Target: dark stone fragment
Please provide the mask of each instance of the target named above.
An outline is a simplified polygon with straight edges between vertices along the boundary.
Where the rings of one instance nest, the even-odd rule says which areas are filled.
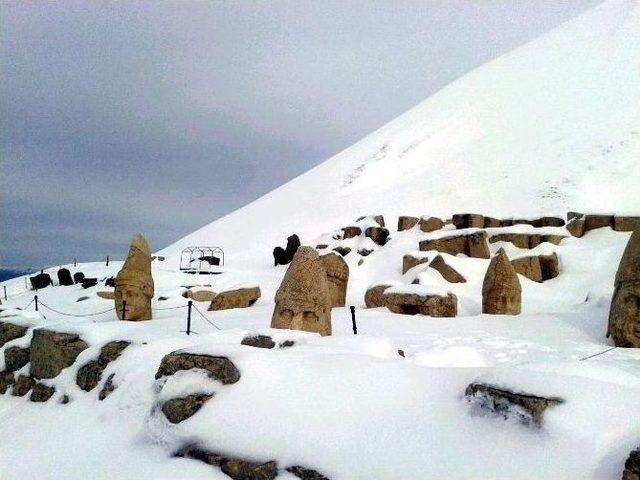
[[[73,279],[75,284],[81,283],[85,276],[83,272],[75,272],[73,275]]]
[[[32,388],[35,383],[35,380],[29,377],[22,375],[20,375],[15,382],[12,393],[13,396],[19,396],[21,397],[27,394]]]
[[[113,379],[115,375],[113,372],[107,379],[103,387],[99,393],[98,397],[100,401],[104,400],[106,398],[116,389],[116,385],[113,383]]]
[[[6,349],[4,353],[5,361],[5,367],[6,371],[11,372],[17,371],[23,367],[29,362],[30,354],[30,347],[22,348],[17,346],[13,346]]]
[[[303,480],[329,480],[329,478],[325,476],[318,472],[318,471],[300,466],[292,466],[285,469],[290,473]]]
[[[58,270],[57,274],[59,285],[64,286],[69,286],[74,285],[74,283],[73,279],[69,270],[65,268],[62,268]]]
[[[30,277],[30,281],[32,288],[36,290],[45,288],[49,286],[54,284],[49,274],[41,273],[33,277]]]
[[[51,386],[47,386],[40,383],[36,383],[33,387],[31,392],[30,401],[35,402],[46,402],[55,392],[55,387]]]
[[[295,345],[295,342],[292,340],[285,340],[278,345],[279,348],[289,348]]]
[[[95,286],[98,283],[98,279],[96,278],[84,278],[81,282],[82,287],[85,289]]]
[[[115,287],[115,279],[114,277],[110,277],[105,280],[105,286],[114,287]]]
[[[4,346],[4,344],[10,341],[21,337],[25,335],[29,327],[18,325],[13,323],[7,322],[0,322],[0,347]]]
[[[259,348],[264,348],[269,349],[274,348],[275,344],[273,340],[270,336],[262,335],[258,335],[256,336],[247,336],[242,339],[241,344],[244,345]]]
[[[234,364],[227,357],[194,354],[183,352],[173,352],[164,356],[155,377],[157,380],[163,376],[169,376],[181,370],[187,370],[196,368],[205,370],[209,372],[209,377],[220,381],[224,384],[232,384],[237,382],[240,378],[240,373]]]
[[[101,379],[102,373],[109,363],[118,358],[123,350],[131,343],[127,341],[113,341],[106,344],[102,347],[98,358],[87,363],[79,368],[76,377],[76,383],[83,391],[90,391],[97,386]]]
[[[179,457],[185,457],[199,460],[210,465],[217,466],[227,475],[235,480],[271,480],[277,477],[278,470],[277,463],[273,461],[262,463],[255,462],[224,456],[219,454],[206,451],[194,446],[187,446],[175,454]]]
[[[5,394],[10,386],[15,385],[15,378],[13,372],[2,371],[0,374],[0,394]]]
[[[210,399],[214,395],[202,394],[195,394],[184,397],[171,399],[165,402],[162,406],[162,411],[165,416],[171,423],[176,424],[181,422],[194,415],[198,411],[199,411],[203,404]]]
[[[63,333],[45,329],[35,329],[33,335],[30,348],[30,375],[37,379],[48,378],[53,378],[59,374],[63,369],[72,365],[79,354],[88,347],[87,343],[82,340],[77,334]]]

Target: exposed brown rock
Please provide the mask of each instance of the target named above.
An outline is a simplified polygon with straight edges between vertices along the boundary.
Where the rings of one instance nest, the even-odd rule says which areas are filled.
[[[381,284],[383,285],[376,285],[366,290],[365,297],[365,304],[367,308],[376,308],[380,307],[385,306],[384,297],[383,295],[385,290],[391,286],[387,285]]]
[[[225,474],[234,480],[272,480],[278,475],[278,467],[276,461],[263,462],[254,462],[226,456],[204,450],[194,445],[188,445],[175,454],[179,457],[185,457],[199,460],[210,465],[219,467]]]
[[[369,218],[373,219],[380,227],[385,227],[385,221],[383,216],[381,215],[374,215],[370,216],[362,216],[357,219],[357,221],[360,221]]]
[[[544,397],[532,395],[524,393],[517,393],[490,385],[479,383],[472,383],[465,389],[465,395],[469,401],[473,401],[481,408],[489,410],[505,418],[514,417],[526,425],[532,425],[539,428],[542,424],[543,416],[546,409],[564,403],[563,399],[556,397]]]
[[[342,228],[343,235],[342,236],[343,239],[347,239],[356,237],[361,235],[362,234],[362,230],[360,227],[356,226],[349,226]]]
[[[161,409],[166,418],[172,423],[175,424],[179,423],[194,415],[213,395],[209,394],[193,394],[180,398],[176,398],[168,400],[162,405]]]
[[[370,227],[365,230],[365,236],[371,238],[372,241],[378,245],[382,246],[386,244],[388,240],[389,234],[389,230],[383,227]]]
[[[420,314],[435,317],[455,317],[457,313],[457,297],[450,293],[446,296],[425,294],[403,293],[387,293],[384,294],[384,301],[386,306],[391,312],[400,314],[413,315]]]
[[[15,383],[15,377],[13,372],[4,371],[0,371],[0,394],[5,394],[10,386],[13,386]]]
[[[347,264],[340,255],[334,253],[330,253],[320,257],[321,261],[326,273],[328,284],[330,303],[331,308],[338,307],[344,307],[346,303],[346,295],[349,276],[349,268]]]
[[[477,214],[454,214],[452,218],[452,222],[456,229],[471,228],[483,228],[485,223],[483,215]]]
[[[22,375],[19,375],[13,386],[12,393],[13,396],[20,396],[20,397],[24,396],[31,390],[35,383],[35,381],[33,378]]]
[[[585,220],[580,217],[574,217],[570,219],[566,226],[567,231],[574,237],[578,237],[579,238],[583,236],[585,232]]]
[[[555,245],[560,245],[562,240],[567,236],[551,234],[547,234],[545,235],[541,235],[541,243],[551,243]]]
[[[294,475],[302,480],[329,480],[329,478],[323,475],[319,472],[315,470],[296,465],[296,466],[287,467],[286,471]]]
[[[429,266],[437,271],[442,275],[444,279],[451,283],[465,283],[466,279],[458,272],[452,267],[446,263],[444,259],[441,255],[437,255],[432,261]]]
[[[113,381],[114,377],[115,377],[115,373],[111,373],[107,378],[100,392],[99,391],[98,400],[102,401],[115,391],[116,387]]]
[[[189,289],[183,293],[183,297],[199,302],[210,302],[214,300],[217,295],[217,293],[211,290],[193,290]]]
[[[430,240],[424,240],[419,243],[419,247],[421,251],[435,250],[453,255],[462,253],[470,257],[479,258],[489,258],[490,254],[487,242],[487,235],[485,231],[481,231],[466,235],[451,236]]]
[[[529,256],[527,257],[523,257],[516,259],[510,261],[517,273],[523,275],[531,280],[539,283],[543,281],[541,266],[539,256]]]
[[[541,218],[541,222],[543,227],[561,227],[565,225],[565,220],[559,217],[550,216],[546,216]]]
[[[347,247],[337,246],[339,247],[333,248],[333,252],[334,251],[338,253],[343,257],[350,253],[351,249]]]
[[[17,346],[13,346],[5,349],[4,353],[5,363],[5,370],[9,372],[13,372],[18,370],[25,366],[29,362],[30,354],[30,347],[22,348]]]
[[[300,330],[320,333],[322,335],[331,335],[331,308],[328,282],[323,264],[315,250],[309,247],[300,247],[285,274],[281,284],[275,295],[275,306],[270,327],[275,328]]]
[[[98,358],[87,363],[78,369],[76,377],[76,383],[78,387],[85,391],[90,391],[97,386],[101,379],[103,372],[109,363],[117,359],[125,348],[131,344],[127,341],[113,341],[106,344],[102,347]]]
[[[366,256],[370,255],[373,251],[374,250],[366,249],[359,249],[357,253],[362,256]],[[362,259],[360,259],[360,262],[362,262]]]
[[[614,216],[614,230],[624,232],[631,232],[637,229],[640,229],[640,216]]]
[[[402,231],[410,229],[414,227],[419,222],[419,218],[418,217],[406,216],[401,216],[398,218],[398,222],[397,231]]]
[[[494,314],[505,314],[516,315],[520,314],[521,308],[521,286],[516,272],[503,249],[500,249],[490,263],[484,278],[482,292],[482,309],[483,313]]]
[[[495,243],[499,241],[503,241],[512,243],[515,246],[522,249],[532,249],[542,243],[548,242],[557,245],[561,243],[562,239],[566,238],[566,236],[550,234],[541,235],[537,234],[512,233],[493,234],[489,239],[489,243]]]
[[[0,322],[0,347],[4,346],[4,344],[10,341],[21,337],[25,335],[28,329],[28,327],[8,322]]]
[[[640,448],[637,448],[631,452],[625,462],[623,471],[622,480],[640,480]]]
[[[120,320],[125,319],[131,321],[148,320],[152,319],[151,300],[154,294],[154,284],[151,272],[151,252],[148,244],[142,235],[138,234],[133,237],[127,257],[122,268],[116,276],[115,285],[115,307],[117,315]],[[126,311],[123,311],[123,302],[126,302]]]
[[[221,292],[214,297],[208,309],[210,311],[223,310],[237,308],[246,308],[252,306],[261,296],[261,291],[259,287],[252,287],[250,288],[242,288]]]
[[[582,213],[570,211],[568,212],[567,213],[567,222],[568,222],[575,218],[580,218],[584,216],[584,214]]]
[[[554,278],[558,276],[560,272],[559,265],[558,255],[554,251],[554,253],[547,255],[538,255],[542,274],[543,281],[548,280]]]
[[[607,227],[614,227],[614,215],[608,215],[586,214],[585,217],[585,231],[590,231],[598,228]]]
[[[616,274],[614,286],[615,286],[610,309],[607,336],[612,336],[616,346],[621,347],[627,347],[640,348],[640,229],[633,232],[627,244],[623,254]]]
[[[195,369],[201,369],[207,371],[210,378],[217,380],[224,384],[232,384],[237,382],[240,378],[240,372],[228,357],[193,354],[186,352],[175,351],[164,356],[155,377],[157,379],[175,374],[177,371]]]
[[[421,231],[426,232],[430,232],[438,230],[444,227],[445,224],[444,221],[439,218],[435,217],[424,217],[419,220],[419,227]]]
[[[30,375],[37,379],[55,378],[63,369],[72,365],[79,354],[88,347],[87,343],[82,340],[77,334],[63,333],[45,329],[35,329],[33,335],[30,347]]]
[[[503,223],[501,219],[498,219],[490,217],[484,217],[484,228],[498,228],[503,226]]]
[[[31,394],[29,400],[33,402],[46,402],[55,392],[55,387],[45,385],[41,383],[37,383],[32,387]]]
[[[271,349],[275,347],[275,343],[271,337],[266,335],[255,335],[253,336],[247,336],[242,339],[241,344],[244,345],[259,348]]]
[[[404,274],[412,268],[418,265],[428,263],[429,260],[427,256],[417,257],[411,254],[406,254],[403,256],[402,267],[402,273]]]

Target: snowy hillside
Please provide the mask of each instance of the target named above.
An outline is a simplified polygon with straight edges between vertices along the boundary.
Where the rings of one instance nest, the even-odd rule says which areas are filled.
[[[620,479],[630,452],[640,446],[640,348],[617,348],[605,334],[617,267],[634,225],[640,225],[640,206],[640,1],[611,0],[539,39],[472,72],[349,149],[249,205],[197,231],[152,256],[135,254],[139,268],[117,287],[143,291],[152,320],[120,321],[113,281],[124,265],[118,261],[64,265],[66,276],[84,273],[84,279],[64,281],[58,266],[45,270],[54,282],[35,291],[25,276],[0,283],[0,479],[221,479],[248,480],[461,479]],[[332,335],[270,328],[275,296],[288,267],[274,264],[272,250],[294,232],[321,254],[337,250],[348,273],[344,306],[329,307]],[[516,270],[509,279],[520,287],[518,315],[483,313],[483,279],[502,249]],[[392,314],[392,296],[456,297],[455,315],[440,317],[410,308]],[[225,249],[224,265],[192,273],[179,269],[183,247],[215,244]],[[433,229],[417,219],[403,229],[395,229],[399,215],[435,217]],[[479,225],[452,219],[455,213],[484,213]],[[617,214],[579,217],[565,226],[566,211]],[[438,257],[461,278],[450,279],[433,264]],[[365,296],[381,284],[384,302],[376,304]],[[465,241],[457,252],[441,248],[452,238]],[[350,306],[356,307],[357,335],[353,331]],[[320,284],[332,276],[319,266]],[[371,215],[384,215],[387,231]],[[135,285],[145,269],[145,289]],[[470,252],[473,239],[483,252]]]
[[[234,264],[252,263],[256,257],[265,258],[289,233],[297,232],[303,243],[312,243],[318,234],[346,224],[365,214],[382,214],[391,219],[401,215],[426,215],[447,216],[454,212],[475,211],[494,216],[561,214],[568,210],[640,213],[637,187],[640,183],[640,5],[636,0],[611,0],[536,40],[469,73],[350,148],[258,200],[189,235],[159,253],[172,256],[188,245],[223,245]]]

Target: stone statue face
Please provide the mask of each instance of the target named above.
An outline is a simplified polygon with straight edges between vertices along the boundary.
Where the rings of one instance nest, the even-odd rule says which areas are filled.
[[[615,290],[611,306],[609,322],[611,332],[614,338],[616,345],[626,347],[640,347],[640,282],[624,282]]]
[[[128,320],[135,320],[145,318],[149,318],[150,301],[153,294],[153,288],[147,282],[120,282],[115,290],[115,304],[119,314],[122,312],[123,301],[126,301],[126,309],[125,318]]]

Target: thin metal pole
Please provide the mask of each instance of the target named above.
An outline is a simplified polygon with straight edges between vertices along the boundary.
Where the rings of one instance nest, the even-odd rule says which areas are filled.
[[[78,258],[74,257],[74,267],[78,266],[77,265],[77,259]]]
[[[109,257],[107,254],[106,261],[106,266],[109,266]]]
[[[188,302],[187,321],[187,327],[186,331],[187,335],[190,335],[191,327],[191,316],[192,306],[192,302],[190,299]]]
[[[35,308],[36,313],[39,309],[38,300],[38,295],[35,295],[36,296],[34,296]]]
[[[352,326],[354,335],[357,335],[357,329],[355,313],[355,306],[350,306],[351,315],[352,319]]]
[[[126,320],[126,300],[123,300],[122,305],[122,320]]]
[[[6,301],[7,299],[7,291],[6,286],[7,285],[3,286],[4,292],[4,297]]]

